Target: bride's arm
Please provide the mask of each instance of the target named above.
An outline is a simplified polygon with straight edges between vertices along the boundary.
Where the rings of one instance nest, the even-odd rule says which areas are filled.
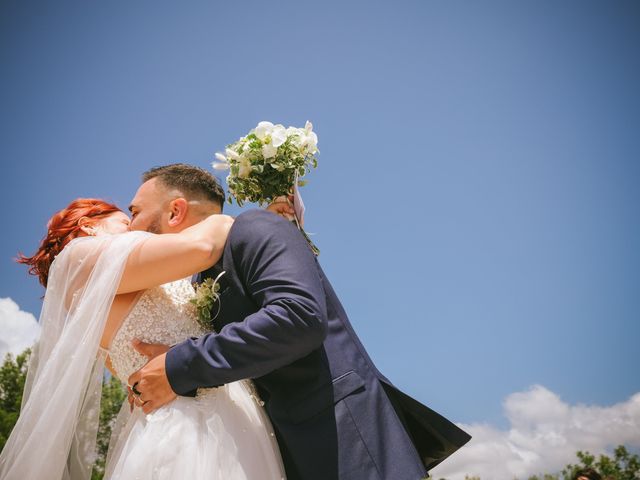
[[[187,277],[198,272],[206,269],[215,264],[221,257],[227,237],[233,221],[231,217],[224,215],[213,215],[177,234],[166,234],[149,236],[133,249],[128,258],[118,289],[117,294],[127,293],[146,289],[172,281]]]

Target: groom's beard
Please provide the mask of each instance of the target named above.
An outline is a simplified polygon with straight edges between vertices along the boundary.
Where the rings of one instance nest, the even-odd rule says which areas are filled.
[[[146,231],[150,233],[159,234],[163,233],[161,227],[161,214],[159,213],[152,219],[147,228]]]

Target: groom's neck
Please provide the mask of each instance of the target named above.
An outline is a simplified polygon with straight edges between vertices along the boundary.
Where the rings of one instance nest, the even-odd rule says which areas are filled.
[[[179,226],[178,226],[170,232],[165,233],[178,233],[196,224],[205,219],[211,215],[221,213],[219,208],[216,210],[209,210],[198,212],[194,212],[189,214]]]

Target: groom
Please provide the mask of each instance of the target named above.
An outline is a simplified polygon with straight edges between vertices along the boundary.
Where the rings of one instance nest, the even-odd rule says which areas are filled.
[[[170,401],[177,395],[193,395],[198,387],[214,387],[242,379],[253,379],[273,425],[289,480],[373,479],[388,480],[421,479],[432,468],[467,442],[470,437],[446,419],[395,388],[375,367],[353,329],[336,295],[304,238],[292,224],[276,214],[260,210],[250,210],[237,217],[229,235],[222,258],[214,267],[198,276],[198,282],[222,273],[219,306],[214,307],[216,332],[185,341],[170,348],[142,343],[138,349],[150,357],[161,351],[129,379],[129,385],[137,385],[144,411],[148,413]],[[153,168],[143,175],[143,182],[132,202],[132,229],[168,233],[178,232],[210,214],[221,213],[225,194],[213,176],[202,169],[182,164]]]

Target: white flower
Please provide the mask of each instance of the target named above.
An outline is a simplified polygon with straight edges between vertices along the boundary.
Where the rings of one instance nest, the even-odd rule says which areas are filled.
[[[271,144],[277,148],[285,142],[287,138],[287,132],[285,128],[281,125],[276,125],[271,133]]]
[[[305,135],[305,130],[298,128],[293,127],[289,127],[286,131],[288,137],[291,137],[293,145],[299,147],[303,144]]]
[[[274,128],[274,126],[271,122],[265,121],[261,121],[257,126],[254,131],[255,135],[261,140],[265,140],[263,139],[268,135],[270,135]]]
[[[235,160],[236,160],[239,158],[239,154],[234,150],[227,148],[225,152],[227,157],[230,159]]]
[[[227,159],[222,153],[216,152],[215,154],[215,158],[220,161],[222,162],[226,162],[227,160]]]
[[[318,139],[316,134],[311,130],[313,130],[313,126],[311,122],[307,121],[304,130],[301,130],[301,136],[302,140],[299,145],[307,149],[308,153],[313,154],[317,152],[317,143]]]
[[[265,159],[269,159],[275,156],[277,151],[277,147],[273,145],[273,141],[272,143],[266,144],[262,146],[262,154]]]
[[[242,178],[246,178],[250,175],[252,170],[251,163],[247,158],[240,158],[239,161],[239,170],[238,177]]]
[[[307,150],[308,153],[313,154],[317,152],[317,135],[311,131],[306,131],[306,135],[302,136],[301,147]]]

